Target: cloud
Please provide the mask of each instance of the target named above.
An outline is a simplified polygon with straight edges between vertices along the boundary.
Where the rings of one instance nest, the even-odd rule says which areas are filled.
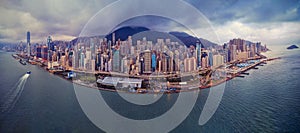
[[[206,23],[202,25],[203,18],[198,18],[186,12],[188,10],[180,8],[181,12],[176,15],[187,23],[196,31],[199,36],[215,42],[219,42],[215,34],[218,34],[221,42],[225,42],[230,39],[239,37],[255,41],[261,41],[270,44],[277,44],[287,42],[300,42],[298,34],[299,33],[300,9],[300,0],[294,0],[285,1],[275,0],[255,0],[251,1],[231,0],[184,0],[188,3],[194,6],[210,20],[212,27]],[[31,31],[33,41],[44,42],[48,35],[52,35],[54,39],[60,39],[67,40],[78,36],[80,32],[91,17],[101,9],[117,0],[89,0],[85,1],[73,0],[47,0],[43,1],[37,0],[0,0],[0,41],[18,42],[25,39],[27,30]],[[139,26],[148,25],[148,27],[161,31],[176,31],[181,30],[187,32],[189,31],[174,21],[160,19],[149,17],[142,17],[125,24]],[[98,27],[105,26],[115,19],[109,14],[120,10],[125,14],[134,11],[129,8],[124,9],[115,9],[110,13],[105,14],[111,19],[99,21]],[[130,7],[137,7],[158,8],[156,7],[146,7],[140,1],[127,6]],[[168,8],[166,7],[166,13]]]
[[[285,23],[276,22],[260,24],[245,24],[240,22],[234,21],[232,22],[228,22],[224,25],[220,25],[215,27],[216,33],[217,33],[219,37],[221,42],[229,42],[227,41],[233,38],[242,38],[250,41],[257,42],[262,42],[263,44],[272,45],[280,45],[290,43],[295,43],[299,42],[300,34],[300,28],[296,27],[300,27],[300,23],[296,22],[283,22]],[[211,41],[215,41],[217,40],[213,40]]]
[[[1,27],[0,30],[0,34],[1,36],[0,41],[10,42],[14,42],[23,41],[26,39],[26,32],[31,30],[32,41],[40,42],[45,41],[48,35],[61,36],[60,38],[72,38],[78,36],[85,23],[99,10],[111,2],[111,0],[100,0],[102,1],[94,0],[81,1],[75,0],[63,0],[65,1],[57,0],[47,0],[43,1],[37,0],[2,0],[0,3],[0,17],[5,19],[0,20]]]
[[[193,1],[195,0],[185,0],[190,3],[196,7],[202,12],[211,20],[215,23],[223,24],[229,21],[238,20],[244,23],[261,22],[272,22],[299,21],[300,16],[299,12],[300,2],[299,0],[290,0],[286,1],[278,0],[253,0],[249,1],[243,0],[215,0],[211,1],[201,0]]]
[[[27,30],[29,29],[36,30],[44,30],[44,24],[40,22],[29,13],[27,12],[22,12],[15,10],[14,10],[2,8],[0,10],[0,18],[5,18],[1,20],[1,24],[0,33],[1,35],[7,37],[0,40],[5,40],[9,41],[11,39],[16,40],[14,39],[18,39],[25,35]]]

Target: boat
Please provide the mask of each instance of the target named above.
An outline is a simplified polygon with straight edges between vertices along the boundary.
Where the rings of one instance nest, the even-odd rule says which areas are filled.
[[[137,92],[143,94],[148,92],[147,89],[143,89],[139,88],[138,90],[137,88]]]
[[[235,76],[237,77],[244,78],[246,76],[240,75]]]
[[[31,74],[31,71],[27,71],[26,74]]]
[[[249,75],[249,73],[243,72],[240,74]]]
[[[21,59],[19,60],[20,64],[25,65],[26,65],[26,61],[24,61]]]

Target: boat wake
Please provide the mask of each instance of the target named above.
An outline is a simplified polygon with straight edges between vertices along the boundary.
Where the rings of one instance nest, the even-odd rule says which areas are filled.
[[[15,105],[19,99],[24,89],[24,87],[28,78],[30,74],[24,74],[19,80],[9,91],[3,98],[4,98],[4,102],[0,107],[1,113],[6,113],[10,111],[10,110],[14,108]]]

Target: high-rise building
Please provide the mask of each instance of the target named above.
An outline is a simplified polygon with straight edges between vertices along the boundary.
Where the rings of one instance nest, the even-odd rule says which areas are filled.
[[[256,44],[255,43],[251,43],[250,46],[250,56],[248,57],[254,57],[256,54],[255,50],[256,48]]]
[[[139,60],[137,64],[138,66],[139,73],[142,74],[144,73],[144,67],[145,69],[144,64],[144,57],[140,57],[142,58],[139,58]]]
[[[259,54],[261,53],[262,49],[262,47],[261,42],[257,42],[256,45],[256,53]]]
[[[52,57],[52,61],[55,62],[57,61],[58,57],[57,53],[55,52],[53,52]]]
[[[130,65],[129,64],[130,60],[128,58],[124,57],[121,61],[121,72],[124,73],[129,74]]]
[[[189,58],[185,58],[184,61],[184,71],[187,72],[195,71],[197,67],[196,58],[195,57],[191,57]]]
[[[119,49],[115,49],[114,51],[113,49],[113,53],[112,57],[113,55],[112,62],[112,71],[116,72],[120,72],[120,53]]]
[[[111,51],[112,45],[112,43],[109,39],[108,44],[108,48],[106,48],[110,51]],[[104,50],[104,49],[103,48],[103,50]]]
[[[208,66],[208,56],[207,51],[203,51],[201,57],[201,68],[207,68]]]
[[[242,39],[234,39],[229,41],[229,45],[236,45],[237,46],[236,50],[238,50],[240,52],[245,52],[246,50],[246,41]]]
[[[44,60],[47,60],[48,58],[48,47],[47,46],[43,46],[41,50],[41,56],[43,57],[40,57]]]
[[[73,52],[72,61],[72,65],[73,69],[77,69],[79,66],[79,58],[80,56],[76,48]]]
[[[213,56],[212,52],[208,52],[208,66],[213,66]]]
[[[151,65],[152,71],[153,73],[156,69],[156,63],[157,65],[156,59],[156,55],[153,51],[151,58],[151,62],[152,60]]]
[[[202,55],[201,50],[201,42],[198,40],[197,39],[196,46],[196,54],[197,58],[196,56],[197,60],[197,67],[200,67],[201,65],[201,53]]]
[[[133,54],[133,51],[132,53],[131,48],[133,43],[132,38],[131,36],[128,36],[128,40],[126,41],[128,41],[127,45],[128,43],[127,47],[128,45],[127,50],[127,54]]]
[[[51,44],[52,40],[50,36],[48,36],[47,40],[47,44],[48,50],[49,53],[51,50]],[[49,56],[51,54],[48,53],[48,55]],[[50,57],[47,59],[49,60],[50,58]]]
[[[85,64],[84,60],[85,58],[85,54],[82,52],[80,52],[79,66],[79,69],[84,69]]]
[[[115,46],[116,41],[115,37],[115,33],[113,33],[112,36],[112,46]]]
[[[64,67],[66,66],[66,56],[61,56],[60,63],[61,66]]]
[[[95,59],[96,57],[96,46],[95,48],[96,42],[96,38],[90,38],[90,44],[91,58],[89,59]]]
[[[145,50],[144,53],[143,58],[144,56],[144,62],[145,68],[144,73],[151,73],[152,72],[151,69],[151,51],[149,50]]]
[[[208,62],[207,64],[208,60],[207,55],[206,57],[202,57],[202,58],[201,62],[202,60],[201,65],[202,68],[207,68],[208,66]]]
[[[171,61],[171,57],[166,53],[163,53],[162,56],[161,64],[162,70],[162,72],[166,72],[164,73],[170,72],[171,69],[170,68],[171,64],[170,66]]]
[[[47,61],[48,59],[48,69],[52,69],[52,49],[51,51],[52,44],[51,46],[52,40],[50,36],[48,36],[47,40],[48,54]]]
[[[195,71],[197,67],[196,60],[196,58],[195,57],[191,57],[189,60],[189,65],[190,69],[189,67],[190,71]]]
[[[27,56],[29,57],[31,54],[31,50],[30,37],[30,33],[28,30],[27,35]]]
[[[185,58],[184,61],[184,72],[189,72],[189,62],[188,58]]]
[[[127,52],[128,46],[127,45],[127,41],[122,41],[120,47],[120,55],[123,56],[127,55],[128,53]]]
[[[162,61],[160,60],[157,61],[158,65],[158,72],[161,72],[162,70]]]
[[[96,60],[96,70],[100,71],[101,69],[102,71],[103,58],[101,58],[101,53],[97,53]]]
[[[224,62],[224,57],[222,55],[218,54],[217,55],[213,55],[213,66],[216,67],[222,65]]]
[[[237,45],[229,45],[230,57],[230,61],[232,61],[236,60],[237,50]]]
[[[248,58],[248,52],[238,52],[236,56],[237,60],[247,60]]]
[[[84,57],[88,59],[86,60],[91,60],[92,58],[92,52],[88,49],[87,48],[85,55],[86,53],[86,57]]]
[[[36,49],[36,58],[42,58],[42,47],[38,46]]]
[[[102,54],[101,59],[101,63],[102,61],[101,65],[101,69],[104,71],[108,71],[108,64],[109,60],[110,60],[108,55],[106,54]]]
[[[90,70],[94,72],[95,71],[96,63],[95,65],[96,61],[93,59],[91,60],[90,61],[90,66],[91,66]]]
[[[83,66],[84,70],[89,71],[90,69],[90,63],[88,59],[86,58],[84,58],[84,68]]]

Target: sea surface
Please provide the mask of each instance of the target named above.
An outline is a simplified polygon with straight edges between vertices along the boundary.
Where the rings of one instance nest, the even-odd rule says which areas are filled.
[[[300,132],[300,50],[286,50],[284,46],[279,46],[264,54],[270,57],[282,57],[282,59],[271,61],[263,66],[258,66],[259,69],[253,69],[248,71],[249,75],[247,75],[243,78],[235,78],[225,83],[225,91],[219,106],[217,110],[210,120],[204,125],[198,125],[199,116],[204,105],[210,89],[201,90],[195,105],[191,112],[184,121],[171,132],[274,132]],[[15,132],[73,132],[104,132],[91,122],[82,110],[77,100],[74,89],[74,85],[70,82],[48,72],[38,66],[28,65],[22,65],[16,60],[12,58],[11,53],[0,51],[0,133]],[[171,108],[179,94],[173,94],[163,95],[157,104],[151,104],[149,107],[145,106],[134,106],[127,103],[115,92],[100,91],[105,100],[115,112],[132,119],[150,119],[158,116]],[[26,71],[31,71],[32,75],[26,75]]]

